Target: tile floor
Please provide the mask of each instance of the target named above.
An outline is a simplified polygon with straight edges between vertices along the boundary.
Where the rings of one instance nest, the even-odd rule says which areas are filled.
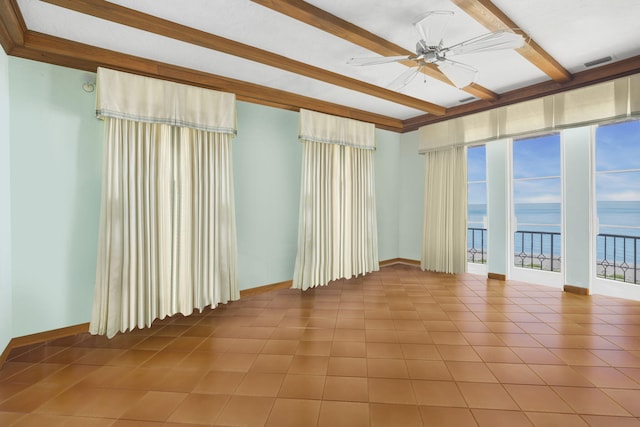
[[[0,425],[5,426],[322,426],[457,426],[562,426],[623,427],[640,425],[640,303],[603,297],[585,297],[522,283],[494,281],[471,275],[452,276],[422,272],[415,267],[396,265],[373,274],[302,293],[287,289],[257,295],[188,317],[176,316],[157,322],[151,328],[117,336],[111,340],[85,334],[13,350],[0,370]]]

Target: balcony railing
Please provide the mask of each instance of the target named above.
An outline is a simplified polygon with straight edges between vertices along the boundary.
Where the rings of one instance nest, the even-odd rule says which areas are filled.
[[[596,272],[598,277],[629,283],[639,284],[640,276],[639,271],[640,265],[638,257],[640,254],[640,237],[611,234],[598,234],[596,239],[598,256],[596,262]]]
[[[514,244],[515,250],[514,263],[516,267],[535,269],[539,270],[557,272],[561,271],[561,241],[559,232],[529,231],[522,230],[514,232]]]
[[[468,227],[468,236],[467,241],[468,250],[467,261],[473,263],[486,264],[487,260],[487,252],[486,248],[487,242],[487,229],[483,228],[478,228]]]

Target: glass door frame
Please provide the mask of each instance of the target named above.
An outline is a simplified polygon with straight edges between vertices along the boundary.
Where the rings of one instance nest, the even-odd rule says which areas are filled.
[[[516,140],[512,138],[507,145],[508,173],[507,186],[508,192],[507,196],[508,216],[507,233],[508,239],[507,243],[508,273],[507,278],[510,280],[519,281],[547,286],[559,289],[563,289],[565,280],[565,268],[563,264],[560,272],[555,272],[533,269],[519,267],[515,265],[515,233],[517,229],[516,216],[515,218],[514,172],[513,147]],[[564,193],[564,165],[563,132],[558,132],[560,140],[560,189],[561,199],[560,216],[561,220],[560,227],[560,235],[561,247],[560,256],[562,261],[566,260],[565,253],[565,227],[564,204],[565,200]],[[547,135],[550,133],[546,132],[540,134],[523,136],[523,140]]]

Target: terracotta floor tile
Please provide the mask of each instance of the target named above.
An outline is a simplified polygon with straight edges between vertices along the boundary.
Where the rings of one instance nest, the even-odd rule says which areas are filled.
[[[216,356],[211,362],[211,364],[207,364],[202,370],[207,370],[212,369],[226,371],[248,372],[258,355],[251,353],[224,353]]]
[[[31,412],[49,400],[53,398],[64,390],[62,387],[55,385],[43,383],[37,383],[24,389],[12,397],[9,398],[0,404],[0,411],[9,412]]]
[[[266,341],[262,349],[261,348],[261,353],[265,354],[269,354],[292,355],[294,354],[300,341],[296,340],[281,340],[271,339]]]
[[[316,356],[328,356],[331,354],[332,342],[330,341],[300,341],[295,354],[297,355]]]
[[[127,350],[125,351],[109,361],[109,365],[124,367],[138,367],[155,355],[156,353],[155,351],[147,350]],[[193,350],[194,346],[190,349]]]
[[[485,363],[477,362],[469,362],[447,361],[446,364],[455,381],[478,382],[499,382],[492,373]]]
[[[525,363],[530,364],[543,364],[562,365],[564,362],[549,350],[545,348],[517,347],[511,347],[512,351]]]
[[[122,414],[121,418],[133,420],[164,422],[172,413],[184,400],[188,395],[184,393],[161,392],[155,391],[149,391],[131,407]]]
[[[403,356],[402,350],[400,345],[393,343],[382,343],[370,342],[366,344],[366,357],[371,358],[402,358]]]
[[[558,426],[567,427],[590,427],[580,416],[573,414],[543,413],[545,412],[526,412],[527,417],[535,427],[554,427]]]
[[[549,385],[574,386],[579,387],[593,387],[593,384],[585,377],[569,366],[563,365],[541,365],[529,364],[528,366],[541,378]]]
[[[521,359],[510,349],[504,346],[474,346],[473,348],[480,357],[484,362],[505,363],[522,363]]]
[[[409,378],[414,379],[437,380],[452,380],[452,377],[446,364],[444,361],[432,360],[405,360],[407,368],[409,374]]]
[[[437,347],[433,344],[412,344],[402,343],[400,346],[405,359],[437,360],[443,360],[439,352]]]
[[[509,384],[537,384],[542,385],[546,383],[532,370],[525,364],[490,363],[487,363],[487,366],[498,380],[499,382]]]
[[[483,361],[475,351],[473,346],[467,345],[437,345],[437,348],[443,360],[452,361],[479,362]]]
[[[402,359],[367,359],[367,374],[369,377],[386,378],[409,378],[405,361]]]
[[[466,408],[438,407],[430,406],[420,406],[420,412],[422,417],[423,423],[425,427],[469,427],[478,426],[470,410]]]
[[[293,359],[293,355],[264,354],[258,354],[249,371],[252,372],[275,373],[286,373]]]
[[[250,353],[252,354],[260,352],[264,346],[267,341],[262,339],[242,338],[235,338],[230,344],[226,351],[232,353]]]
[[[370,426],[369,407],[368,403],[346,402],[323,401],[321,405],[317,427],[366,427]]]
[[[12,426],[25,427],[37,427],[44,426],[61,427],[65,425],[67,421],[67,418],[62,416],[57,415],[43,414],[37,414],[34,413],[30,414],[21,414],[22,416],[13,423]]]
[[[254,426],[258,427],[264,426],[275,402],[275,398],[250,396],[231,396],[227,404],[214,422],[217,424],[231,426]],[[251,411],[246,409],[251,407]]]
[[[553,353],[565,363],[569,365],[588,366],[609,366],[609,364],[598,357],[590,351],[585,349],[550,349]]]
[[[471,383],[459,382],[458,386],[467,404],[471,408],[495,409],[516,410],[520,409],[514,400],[510,396],[501,384],[479,383]]]
[[[330,354],[331,356],[348,357],[366,357],[367,353],[367,345],[363,342],[334,341],[331,348]]]
[[[573,366],[573,370],[582,375],[597,387],[612,388],[624,388],[631,389],[640,387],[638,383],[620,371],[612,367],[598,366]]]
[[[549,386],[535,385],[505,384],[504,387],[511,396],[516,402],[522,410],[527,411],[543,412],[570,413],[574,412]]]
[[[463,334],[459,332],[447,331],[430,331],[429,334],[435,344],[456,345],[469,345],[465,338]]]
[[[209,394],[219,394],[228,395],[233,394],[245,375],[245,373],[241,372],[211,371],[204,375],[193,390],[194,393]]]
[[[369,404],[370,422],[371,427],[396,427],[400,426],[407,427],[422,427],[423,425],[419,409],[419,407],[415,405],[392,404],[373,403]]]
[[[208,426],[301,424],[328,426],[352,425],[517,426],[639,426],[640,403],[640,303],[601,297],[582,297],[520,282],[500,282],[469,274],[454,276],[424,272],[414,267],[395,266],[352,280],[336,280],[328,286],[303,292],[286,289],[256,295],[190,316],[176,315],[154,323],[152,327],[117,335],[111,339],[86,333],[13,349],[0,371],[0,424],[99,427]]]
[[[309,356],[297,355],[293,357],[288,373],[291,374],[301,374],[322,375],[326,375],[329,357],[321,356]]]
[[[108,389],[110,388],[101,389],[97,388],[85,396],[86,402],[78,411],[77,415],[89,417],[118,418],[128,410],[135,405],[144,397],[147,392],[140,390]]]
[[[462,332],[465,339],[468,343],[474,346],[503,346],[505,345],[502,340],[499,339],[498,336],[493,333],[487,332]]]
[[[398,343],[398,338],[397,334],[395,330],[377,329],[365,329],[365,338],[366,342],[377,342]]]
[[[336,328],[334,332],[333,340],[334,344],[337,342],[365,342],[366,337],[364,329],[340,329]]]
[[[317,424],[319,415],[321,402],[317,400],[291,399],[286,399],[278,398],[274,404],[266,424],[267,427],[285,427],[312,426]]]
[[[327,376],[324,386],[324,391],[322,398],[326,400],[352,402],[368,402],[368,378],[336,376]]]
[[[193,392],[185,398],[168,418],[169,422],[177,423],[200,424],[207,425],[213,423],[224,407],[229,399],[229,396],[225,395],[197,394]]]
[[[411,382],[415,394],[416,400],[419,405],[436,406],[461,407],[467,407],[466,403],[455,382],[451,381],[437,381],[415,380]]]
[[[307,399],[321,399],[325,385],[325,376],[319,375],[288,374],[284,379],[278,393],[278,397],[284,398]]]
[[[640,427],[640,422],[637,418],[629,417],[595,416],[597,415],[583,415],[582,418],[587,422],[590,427],[613,427],[611,426],[620,427]]]
[[[369,388],[369,402],[388,403],[415,405],[416,401],[411,382],[408,380],[400,379],[369,378],[368,382]]]
[[[602,389],[605,393],[635,417],[640,417],[640,389],[637,388],[633,389]]]
[[[472,409],[472,412],[477,422],[479,427],[530,427],[533,425],[529,420],[524,413],[514,411],[498,410],[476,409]]]
[[[553,389],[574,411],[580,414],[620,416],[628,416],[631,414],[618,404],[606,394],[602,391],[596,388],[570,387],[566,387],[554,386]]]
[[[244,377],[233,394],[239,395],[254,396],[273,397],[277,396],[285,376],[285,374],[280,374],[256,372],[249,372]]]
[[[627,367],[640,368],[640,358],[632,352],[624,350],[591,350],[596,356],[613,366],[618,367]]]

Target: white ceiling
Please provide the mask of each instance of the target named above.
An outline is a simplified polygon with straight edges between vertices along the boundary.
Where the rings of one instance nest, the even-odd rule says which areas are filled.
[[[423,111],[249,60],[108,21],[36,0],[17,0],[28,30],[157,61],[244,81],[402,120],[423,115]],[[384,87],[407,68],[399,63],[358,67],[345,64],[349,58],[377,55],[343,39],[247,0],[116,0],[109,2],[230,39],[378,86]],[[585,70],[583,63],[611,55],[613,62],[640,55],[640,0],[530,0],[526,1],[492,0],[494,4],[573,75]],[[445,39],[445,44],[454,44],[487,32],[484,27],[448,0],[310,0],[309,3],[414,52],[418,37],[412,26],[416,18],[431,10],[449,10],[455,13]],[[514,50],[474,54],[456,58],[478,69],[477,83],[498,94],[550,80],[547,75]],[[470,94],[429,77],[421,75],[401,91],[405,94],[449,108],[460,105]]]

